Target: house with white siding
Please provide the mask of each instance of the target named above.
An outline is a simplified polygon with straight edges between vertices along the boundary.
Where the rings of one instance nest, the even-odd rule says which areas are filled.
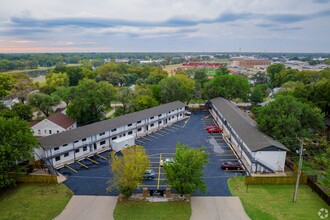
[[[47,136],[65,131],[66,131],[77,128],[77,122],[68,116],[60,112],[56,112],[58,113],[53,114],[39,122],[31,126],[32,132],[33,130],[34,136],[40,137]]]
[[[43,159],[47,164],[56,168],[64,166],[66,164],[85,158],[85,157],[111,149],[115,140],[127,136],[132,136],[137,138],[161,129],[185,118],[185,104],[179,101],[176,101],[155,107],[132,113],[121,116],[111,119],[98,122],[45,137],[41,138],[39,141],[41,147],[36,151],[37,157]]]
[[[236,155],[241,161],[250,173],[265,173],[284,172],[286,156],[287,151],[289,151],[284,145],[260,131],[257,127],[256,122],[252,119],[229,100],[220,97],[209,100],[210,112],[219,126],[223,131],[223,136],[230,144]]]

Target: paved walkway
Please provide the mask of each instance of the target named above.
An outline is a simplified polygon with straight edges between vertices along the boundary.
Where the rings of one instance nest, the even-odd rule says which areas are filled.
[[[117,196],[73,196],[64,210],[60,215],[55,218],[55,220],[67,220],[69,219],[76,220],[74,219],[85,220],[95,219],[100,220],[109,220],[113,219],[113,211],[116,205],[117,200]]]
[[[198,220],[202,219],[213,220],[250,220],[243,207],[239,198],[237,197],[191,197],[191,201],[192,213],[191,220]],[[60,215],[55,218],[55,220],[63,220],[72,219],[87,220],[91,219],[104,220],[109,220],[113,219],[113,211],[116,205],[117,200],[117,196],[73,196],[68,204]]]
[[[240,201],[239,197],[191,197],[191,203],[192,213],[191,220],[198,220],[202,219],[213,220],[248,220],[250,219],[246,213]]]

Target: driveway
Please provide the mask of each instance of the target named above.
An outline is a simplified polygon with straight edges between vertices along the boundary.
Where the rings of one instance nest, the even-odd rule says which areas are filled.
[[[113,219],[113,211],[116,205],[117,200],[117,196],[73,196],[65,208],[60,215],[55,218],[55,220],[66,220],[71,219],[88,220],[92,219],[103,220],[109,220]]]
[[[246,213],[240,201],[239,197],[191,197],[191,202],[192,214],[190,219],[193,220],[207,219],[208,220],[248,220],[250,219]]]

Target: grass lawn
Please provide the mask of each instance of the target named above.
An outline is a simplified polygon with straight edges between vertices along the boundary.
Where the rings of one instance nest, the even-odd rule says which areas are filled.
[[[114,216],[115,220],[139,219],[144,220],[146,219],[151,220],[155,219],[156,220],[189,220],[191,215],[191,206],[190,202],[146,202],[140,201],[136,202],[128,201],[121,201],[123,202],[118,202],[114,211]]]
[[[327,204],[315,193],[306,185],[300,185],[298,191],[297,202],[293,204],[292,200],[294,191],[294,185],[249,185],[247,194],[246,191],[246,186],[244,183],[244,177],[235,177],[228,180],[229,188],[233,196],[239,196],[247,213],[252,220],[259,220],[268,219],[266,220],[279,219],[293,220],[302,219],[320,219],[317,212],[322,208],[328,208]]]
[[[21,219],[31,220],[40,219],[45,220],[52,219],[62,212],[66,205],[69,201],[72,196],[72,193],[65,185],[61,184],[56,185],[50,184],[22,184],[10,189],[0,193],[0,219],[14,219],[12,220]]]
[[[172,65],[166,65],[164,69],[164,70],[168,72],[169,75],[174,74],[174,71],[179,67],[183,65],[181,64],[174,64]],[[172,70],[172,74],[171,72]]]

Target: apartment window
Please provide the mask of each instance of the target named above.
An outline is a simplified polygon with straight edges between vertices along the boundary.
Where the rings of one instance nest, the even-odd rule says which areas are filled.
[[[182,114],[179,115],[182,116]]]
[[[79,153],[80,151],[80,149],[75,149],[75,153]]]
[[[87,147],[85,147],[87,146],[83,147],[83,151],[87,151]]]
[[[172,116],[172,119],[174,119],[174,116]]]
[[[161,117],[162,115],[163,114],[159,114],[158,117]]]
[[[126,125],[129,127],[133,125],[131,124]]]
[[[38,134],[41,134],[41,130],[39,128],[38,130]]]
[[[52,132],[53,131],[49,130],[49,134],[52,134]]]
[[[161,122],[161,121],[159,121],[158,123],[160,126]]]
[[[64,144],[63,147],[65,147],[69,144]]]
[[[83,138],[82,140],[83,142],[86,141],[86,138]]]
[[[78,141],[80,140],[76,140],[76,141],[73,142],[75,143],[80,142]]]
[[[112,140],[118,139],[117,138],[117,137],[113,137]]]
[[[104,145],[106,142],[105,141],[101,141],[100,144],[100,145]]]
[[[140,121],[137,122],[138,124],[142,122]]]
[[[60,156],[59,156],[55,157],[56,162],[57,161],[60,161],[61,160]]]
[[[111,132],[114,132],[118,129],[114,128],[116,129],[112,129]]]
[[[103,132],[98,135],[101,136],[105,134],[105,132]]]
[[[44,133],[47,134],[47,130],[44,130]]]
[[[59,131],[56,132],[59,133]]]
[[[155,118],[153,117],[150,118],[151,120]]]
[[[54,150],[55,151],[59,150],[59,147],[55,147]]]
[[[134,132],[130,131],[129,130],[128,135],[130,135]]]
[[[153,123],[149,126],[152,127],[154,126],[154,123]]]
[[[125,132],[122,136],[124,136],[122,137],[126,136]]]
[[[138,128],[137,130],[139,133],[142,129],[143,128]]]
[[[168,112],[171,113],[171,111]]]
[[[64,157],[68,157],[69,155],[69,153],[65,153],[64,156]]]

